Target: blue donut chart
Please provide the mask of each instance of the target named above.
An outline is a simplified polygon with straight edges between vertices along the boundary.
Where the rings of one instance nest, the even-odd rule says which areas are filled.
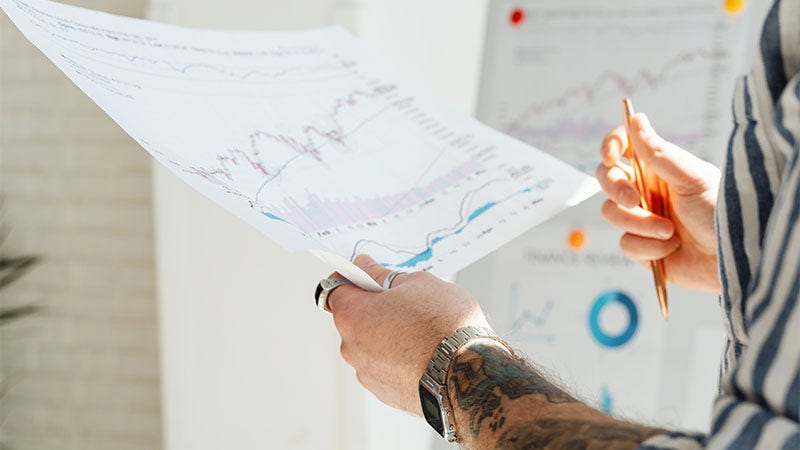
[[[594,302],[590,311],[588,320],[591,333],[598,343],[605,347],[612,348],[616,348],[624,345],[630,341],[636,333],[638,326],[638,311],[634,302],[627,294],[619,291],[605,291]],[[628,324],[625,330],[618,334],[610,334],[603,330],[599,322],[600,316],[603,310],[608,306],[617,303],[624,307],[628,314]]]

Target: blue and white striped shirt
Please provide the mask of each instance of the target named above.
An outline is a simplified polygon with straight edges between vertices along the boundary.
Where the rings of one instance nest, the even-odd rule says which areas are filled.
[[[733,100],[734,128],[730,138],[716,213],[720,270],[723,292],[720,300],[728,339],[720,373],[720,392],[713,409],[711,429],[709,435],[672,433],[656,436],[643,444],[641,449],[800,449],[800,306],[800,164],[797,157],[800,152],[800,0],[776,0],[764,22],[758,55],[750,73],[738,81]]]

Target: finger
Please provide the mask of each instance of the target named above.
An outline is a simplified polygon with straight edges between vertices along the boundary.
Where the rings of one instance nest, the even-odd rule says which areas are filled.
[[[392,271],[384,267],[367,255],[361,254],[355,257],[354,264],[363,270],[380,285],[383,285],[384,280]],[[394,285],[402,283],[400,279],[403,275],[397,275],[392,283]]]
[[[624,206],[630,208],[637,206],[640,201],[639,194],[623,168],[617,165],[608,167],[604,163],[597,166],[596,177],[602,189],[611,200]]]
[[[639,207],[631,209],[625,208],[616,203],[611,200],[606,200],[602,206],[601,213],[605,220],[615,227],[625,232],[640,236],[662,240],[670,239],[675,232],[674,225],[670,220],[654,214]]]
[[[369,292],[363,290],[354,285],[345,284],[334,289],[327,297],[327,307],[334,316],[335,319],[346,311],[350,309],[353,304],[364,301],[364,298],[368,296]],[[340,273],[334,272],[327,278],[332,279],[346,279]]]
[[[625,233],[620,240],[620,247],[624,254],[630,259],[644,261],[651,261],[665,258],[676,251],[680,246],[680,239],[676,235],[667,240],[662,240],[642,237],[635,234]]]
[[[630,134],[632,143],[637,155],[645,165],[672,187],[677,193],[687,195],[705,191],[704,169],[710,164],[677,146],[667,141],[657,134],[646,115],[638,112],[631,121],[631,127]]]
[[[604,165],[610,167],[616,165],[620,158],[624,156],[628,147],[628,139],[626,130],[623,126],[619,126],[606,135],[601,145],[601,157]]]

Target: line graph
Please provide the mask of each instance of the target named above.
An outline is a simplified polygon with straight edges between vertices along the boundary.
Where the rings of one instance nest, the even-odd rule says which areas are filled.
[[[339,28],[285,32],[195,30],[108,15],[44,0],[0,0],[0,5],[22,32],[129,134],[184,182],[291,250],[311,250],[338,269],[350,273],[363,288],[374,288],[374,282],[346,261],[356,251],[368,251],[377,260],[409,270],[428,270],[449,275],[573,202],[583,200],[597,189],[590,179],[547,155],[490,129],[421,92],[346,31]]]
[[[349,255],[351,259],[359,252],[374,252],[379,249],[392,256],[383,264],[404,268],[414,268],[429,263],[443,241],[463,233],[468,226],[500,205],[535,191],[546,191],[552,179],[526,180],[532,185],[518,187],[511,191],[506,188],[494,190],[495,185],[517,186],[517,180],[526,177],[532,169],[527,163],[503,169],[507,178],[491,178],[492,173],[473,156],[456,165],[446,162],[448,154],[455,150],[489,159],[496,150],[481,147],[474,142],[472,133],[456,134],[433,116],[422,111],[411,98],[397,95],[396,86],[373,80],[349,93],[333,98],[319,114],[316,122],[300,126],[297,133],[282,133],[260,130],[250,133],[245,147],[233,148],[216,155],[214,165],[201,166],[194,164],[180,168],[185,172],[221,187],[229,193],[246,199],[251,207],[268,219],[290,225],[307,235],[327,238],[361,229],[369,229],[390,222],[401,222],[425,209],[432,210],[455,195],[460,197],[455,219],[451,224],[426,233],[420,244],[392,243],[370,238],[360,238],[353,244]],[[390,194],[368,197],[360,195],[332,196],[305,189],[286,194],[280,181],[291,167],[310,162],[324,166],[332,156],[349,152],[354,143],[349,141],[357,132],[390,111],[400,112],[442,145],[407,188]],[[442,173],[441,160],[452,168]],[[246,181],[259,180],[257,187]],[[529,205],[535,205],[541,199],[534,199]]]
[[[450,172],[436,178],[428,184],[413,188],[407,192],[369,198],[353,197],[342,199],[334,199],[322,198],[311,192],[307,193],[307,203],[300,205],[295,198],[285,198],[283,208],[269,207],[274,214],[291,223],[298,224],[299,228],[306,232],[316,232],[323,233],[328,229],[352,223],[365,223],[369,226],[375,225],[375,220],[385,217],[395,211],[418,205],[423,205],[433,201],[433,196],[479,170],[481,166],[472,161],[467,161]]]
[[[340,146],[339,151],[348,151],[347,138],[394,106],[409,107],[408,98],[397,102],[392,94],[395,87],[374,82],[372,91],[357,89],[333,101],[330,112],[322,115],[327,125],[303,125],[298,136],[257,130],[248,136],[248,149],[232,149],[216,156],[217,165],[206,167],[193,165],[182,170],[222,187],[229,192],[247,198],[253,208],[259,208],[266,218],[291,224],[305,233],[315,233],[323,237],[331,233],[330,229],[350,224],[376,225],[375,220],[416,205],[426,205],[437,193],[481,171],[485,168],[473,160],[467,160],[445,173],[434,177],[427,184],[419,185],[450,147],[464,147],[463,138],[452,140],[424,170],[408,190],[388,195],[372,197],[353,196],[344,198],[328,198],[305,189],[302,203],[294,196],[286,196],[277,202],[261,201],[261,195],[270,183],[278,179],[290,165],[306,158],[324,164],[323,149],[331,144]],[[357,122],[345,131],[340,115],[364,101],[375,101],[368,108],[379,108],[376,112]],[[253,195],[239,184],[239,179],[257,177],[263,180]],[[275,162],[285,150],[289,150],[286,160]],[[268,155],[269,162],[265,162],[263,155]]]
[[[535,121],[520,123],[507,131],[515,137],[526,142],[551,142],[555,141],[583,143],[588,142],[596,142],[603,136],[620,124],[609,120],[590,118],[583,120],[579,118],[567,118],[561,119],[554,123],[539,123]],[[679,130],[666,130],[661,133],[671,141],[687,148],[697,148],[706,136],[706,132],[701,124],[696,124],[696,127]]]
[[[519,139],[542,148],[584,171],[591,173],[599,162],[598,148],[604,135],[620,124],[619,100],[624,97],[632,98],[638,110],[647,113],[655,128],[666,138],[706,159],[717,160],[708,152],[728,130],[720,116],[730,84],[727,73],[736,60],[734,26],[719,8],[699,0],[689,0],[656,6],[645,1],[604,3],[602,8],[588,0],[578,0],[568,3],[551,0],[534,1],[524,0],[508,7],[530,8],[538,13],[528,17],[520,29],[512,29],[507,23],[508,8],[492,17],[492,39],[485,68],[479,110],[481,119]]]
[[[370,99],[377,95],[391,92],[391,87],[377,86],[371,93],[358,89],[334,100],[330,113],[325,115],[328,124],[324,125],[309,124],[301,126],[299,135],[273,133],[257,129],[246,138],[250,146],[245,150],[236,148],[215,156],[217,165],[209,167],[192,165],[184,169],[187,173],[198,176],[214,184],[220,185],[230,192],[245,194],[235,186],[237,178],[233,173],[235,168],[256,171],[255,175],[264,179],[250,199],[254,207],[259,201],[259,196],[266,185],[278,178],[289,165],[302,157],[306,156],[318,162],[322,162],[321,151],[326,145],[333,143],[343,144],[345,137],[356,131],[367,122],[388,109],[383,105],[378,111],[357,124],[352,130],[344,132],[339,116],[345,108],[357,106],[359,98]],[[262,149],[260,144],[265,141],[275,144],[282,150],[288,150],[289,158],[272,164],[265,163],[261,157],[264,152],[274,160],[278,152],[274,147]]]
[[[488,170],[474,159],[468,159],[441,175],[429,177],[430,173],[450,149],[478,149],[470,142],[471,134],[456,136],[429,115],[420,112],[408,98],[396,99],[395,87],[371,80],[372,90],[357,89],[332,101],[328,112],[319,115],[324,119],[322,123],[302,125],[299,135],[273,133],[259,129],[248,136],[248,146],[245,150],[236,148],[216,156],[217,165],[206,167],[192,166],[184,170],[245,198],[267,218],[292,225],[304,233],[324,237],[339,233],[344,225],[347,229],[368,228],[415,213],[423,208],[431,208],[448,197],[436,195],[467,180],[477,183]],[[262,195],[271,183],[276,182],[292,164],[299,164],[304,159],[325,164],[324,147],[333,145],[330,151],[347,152],[349,143],[345,139],[393,106],[397,106],[434,136],[446,142],[407,190],[368,198],[358,195],[341,198],[320,195],[307,189],[302,193],[302,203],[297,195],[287,195],[274,200],[263,200]],[[482,191],[496,183],[511,182],[526,175],[532,168],[524,164],[508,171],[509,179],[492,179],[462,194],[457,219],[453,224],[427,233],[423,244],[414,246],[394,244],[363,238],[354,243],[350,258],[374,245],[398,256],[406,255],[405,259],[385,264],[404,268],[415,267],[430,260],[434,253],[434,247],[447,238],[461,234],[470,224],[497,206],[515,197],[548,187],[549,180],[539,180],[534,187],[525,187],[473,207]],[[341,115],[351,113],[354,108],[379,110],[345,129]],[[254,194],[237,182],[241,178],[249,179],[254,177],[262,179]]]
[[[552,299],[547,299],[540,303],[537,301],[537,309],[532,309],[521,304],[520,291],[520,283],[514,282],[509,285],[508,310],[508,320],[509,326],[508,335],[510,338],[528,341],[535,341],[547,344],[551,344],[555,342],[555,333],[547,327],[554,309],[555,303]]]
[[[513,170],[513,178],[493,179],[481,182],[479,177],[472,181],[480,184],[475,188],[465,192],[461,195],[457,211],[457,217],[451,225],[427,232],[424,236],[424,240],[419,244],[410,246],[369,239],[360,239],[356,241],[350,254],[351,259],[361,252],[369,252],[371,247],[378,247],[397,257],[390,261],[382,261],[382,265],[400,268],[417,267],[421,264],[427,263],[433,258],[436,246],[441,244],[444,240],[461,234],[474,222],[493,209],[527,194],[546,191],[553,180],[548,178],[537,180],[534,185],[522,187],[511,193],[499,195],[491,189],[497,185],[508,184],[516,184],[514,178],[523,177],[530,171],[530,166],[524,166]],[[526,209],[542,200],[534,195],[533,200],[520,206]],[[430,198],[423,206],[434,204],[435,200]],[[488,233],[493,230],[489,228],[483,231]],[[473,204],[480,205],[473,208]]]
[[[646,67],[638,69],[634,74],[630,75],[613,70],[606,70],[589,82],[570,87],[560,94],[544,101],[532,104],[526,108],[513,119],[506,128],[510,133],[514,134],[515,129],[535,115],[565,108],[571,103],[580,101],[587,102],[595,102],[601,93],[605,94],[610,90],[617,97],[632,97],[642,89],[654,89],[660,87],[669,80],[670,76],[687,65],[721,56],[701,48],[692,51],[679,53],[666,61],[656,71]]]
[[[343,139],[356,132],[369,122],[386,112],[390,109],[392,105],[387,105],[382,108],[358,124],[348,132],[339,134],[331,132],[328,136],[328,140],[316,147],[309,147],[307,151],[298,153],[296,156],[288,160],[276,171],[274,175],[270,176],[260,185],[258,190],[256,193],[256,202],[267,184],[274,180],[278,176],[280,176],[284,169],[290,164],[305,153],[318,153],[323,147],[332,142],[343,144]],[[315,159],[320,160],[320,159],[315,157]]]
[[[468,225],[480,217],[499,204],[515,196],[531,192],[532,188],[525,188],[501,200],[488,202],[474,209],[467,215],[460,218],[459,223],[447,231],[439,230],[435,232],[430,232],[426,237],[428,243],[424,250],[415,254],[406,260],[394,264],[388,263],[384,264],[391,265],[402,268],[416,267],[422,263],[430,260],[433,256],[434,247],[445,239],[462,233]],[[359,251],[355,248],[352,255],[354,255]]]
[[[216,64],[205,62],[190,62],[156,58],[141,53],[135,54],[87,44],[82,41],[63,34],[65,30],[75,33],[90,34],[101,32],[108,38],[114,41],[132,41],[148,47],[187,51],[202,55],[233,56],[242,59],[254,56],[268,56],[272,58],[284,58],[288,56],[305,57],[324,54],[318,46],[298,46],[275,49],[266,52],[238,51],[234,52],[210,48],[183,45],[176,46],[153,41],[151,36],[130,34],[111,29],[99,30],[78,22],[55,16],[22,1],[17,1],[15,5],[36,20],[35,25],[57,42],[68,45],[73,49],[81,49],[87,54],[113,58],[119,62],[135,66],[152,75],[173,76],[185,79],[188,74],[197,77],[216,75],[236,81],[263,80],[273,80],[303,73],[315,75],[327,75],[350,70],[357,66],[355,61],[342,59],[335,55],[327,55],[327,60],[310,64],[302,64],[294,65],[278,64],[273,67],[252,67],[237,65]],[[99,57],[98,61],[111,62]]]

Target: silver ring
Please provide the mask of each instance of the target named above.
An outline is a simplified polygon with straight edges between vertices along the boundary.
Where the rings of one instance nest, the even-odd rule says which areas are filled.
[[[406,272],[396,270],[391,272],[385,277],[382,286],[384,290],[387,290],[391,288],[391,285],[395,277],[400,274],[405,274]]]
[[[323,311],[331,313],[328,307],[327,301],[330,294],[334,289],[343,285],[353,285],[353,283],[345,279],[330,279],[326,278],[321,280],[318,285],[315,292],[315,298],[317,307]]]

